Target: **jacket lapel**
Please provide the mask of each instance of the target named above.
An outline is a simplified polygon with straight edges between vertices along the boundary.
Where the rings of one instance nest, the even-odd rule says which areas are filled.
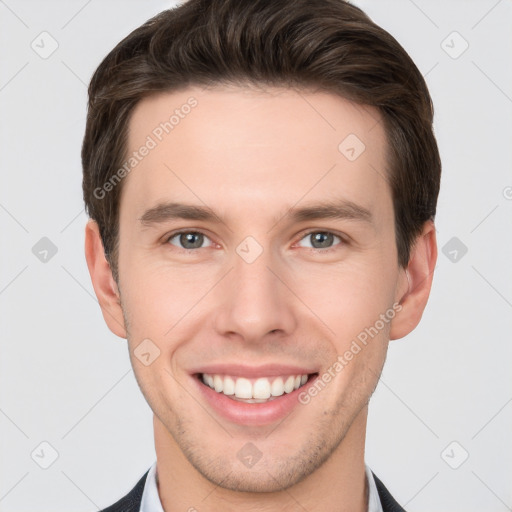
[[[384,485],[376,475],[372,472],[375,481],[379,496],[382,506],[383,512],[406,512],[396,501]]]
[[[140,512],[141,501],[146,479],[149,472],[149,468],[144,475],[140,479],[135,486],[129,493],[114,504],[105,509],[99,512]]]

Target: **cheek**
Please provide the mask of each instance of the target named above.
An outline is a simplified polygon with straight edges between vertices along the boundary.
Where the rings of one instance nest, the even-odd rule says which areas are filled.
[[[182,394],[182,386],[176,384],[176,380],[169,367],[169,360],[165,353],[161,352],[157,358],[147,366],[140,361],[138,357],[134,354],[134,348],[130,344],[131,362],[138,385],[141,391],[152,410],[161,412],[168,408],[172,408],[171,403],[179,403],[187,398]]]
[[[395,275],[388,267],[387,272],[377,266],[359,264],[343,265],[338,266],[320,267],[313,271],[302,273],[303,277],[299,277],[300,273],[296,273],[296,293],[308,307],[326,326],[331,335],[341,342],[348,342],[366,328],[373,326],[382,314],[386,313],[392,305],[394,294]],[[379,322],[380,330],[384,330]]]
[[[194,310],[204,296],[215,283],[216,271],[197,265],[173,265],[169,263],[159,263],[141,258],[136,261],[125,261],[125,270],[121,275],[123,279],[122,285],[122,295],[124,307],[129,315],[132,334],[151,338],[162,339],[171,335],[173,329],[185,318],[189,321],[194,315]]]

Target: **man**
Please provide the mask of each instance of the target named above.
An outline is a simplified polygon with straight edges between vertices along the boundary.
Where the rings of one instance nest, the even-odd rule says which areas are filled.
[[[340,0],[192,0],[160,14],[131,33],[105,58],[90,81],[88,118],[83,147],[84,196],[90,220],[86,228],[86,259],[107,327],[126,340],[138,384],[153,411],[157,460],[127,495],[106,511],[213,511],[256,510],[403,511],[363,460],[368,402],[376,386],[385,361],[389,340],[403,337],[416,328],[428,299],[437,253],[434,223],[441,166],[432,127],[433,106],[423,77],[401,46],[359,9]]]

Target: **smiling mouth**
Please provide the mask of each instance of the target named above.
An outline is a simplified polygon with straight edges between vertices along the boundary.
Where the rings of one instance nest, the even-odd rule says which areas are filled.
[[[304,386],[312,379],[316,377],[318,373],[307,374],[287,375],[269,377],[249,378],[215,374],[200,373],[195,375],[201,383],[219,393],[224,395],[233,400],[248,403],[265,403],[276,399],[284,395],[289,394],[299,389]]]

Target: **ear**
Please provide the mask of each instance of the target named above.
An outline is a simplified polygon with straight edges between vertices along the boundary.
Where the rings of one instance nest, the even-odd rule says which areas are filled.
[[[398,339],[407,335],[417,326],[420,321],[430,293],[434,270],[437,259],[437,246],[435,226],[432,221],[427,221],[411,250],[410,258],[407,268],[401,270],[400,284],[397,288],[397,295],[396,300],[402,307],[391,323],[390,340]]]
[[[103,317],[109,328],[113,333],[122,338],[127,338],[122,311],[118,286],[113,277],[109,263],[106,259],[98,225],[94,220],[89,220],[85,229],[85,255],[88,267],[95,293],[102,311]]]

